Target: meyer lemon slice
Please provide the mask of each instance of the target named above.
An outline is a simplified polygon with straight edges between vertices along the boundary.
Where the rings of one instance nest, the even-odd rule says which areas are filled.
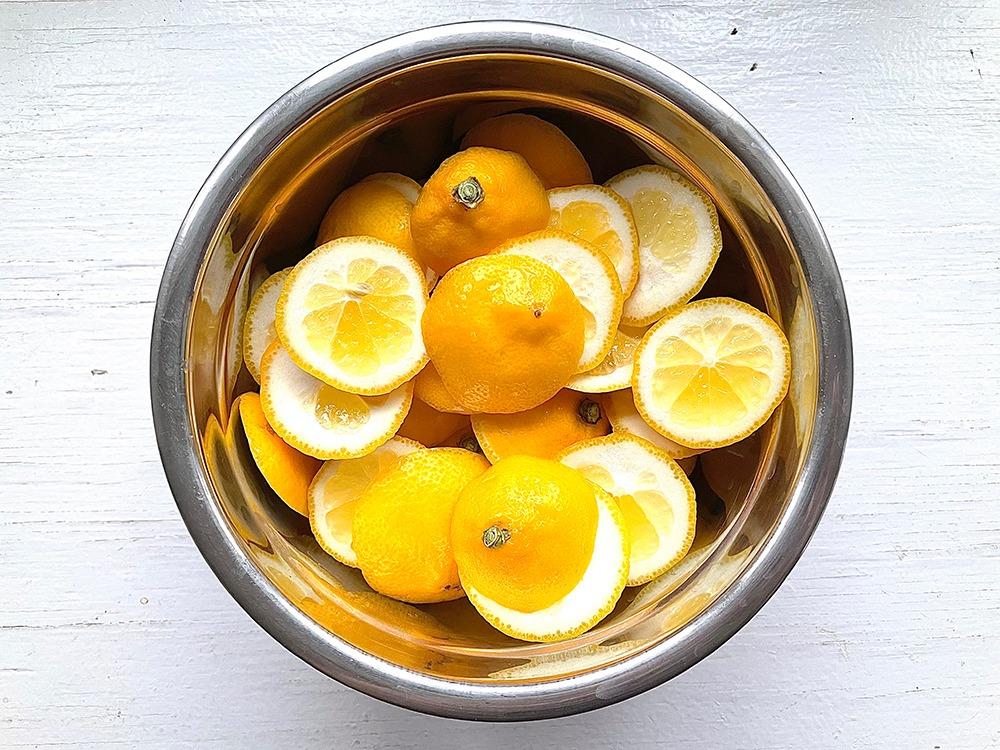
[[[383,396],[361,396],[334,388],[300,369],[277,340],[268,348],[262,360],[261,401],[267,420],[282,439],[302,452],[320,459],[356,458],[368,454],[395,434],[409,410],[414,387],[409,381]]]
[[[623,197],[631,207],[639,238],[639,275],[637,284],[624,305],[623,318],[628,325],[642,326],[653,323],[672,309],[688,301],[701,289],[715,265],[721,250],[721,235],[716,208],[709,197],[701,190],[679,174],[660,166],[643,166],[622,173],[608,181],[607,186]]]
[[[423,271],[411,257],[396,247],[369,237],[348,237],[329,242],[313,251],[294,267],[286,280],[277,304],[276,327],[279,338],[293,360],[302,370],[341,390],[364,395],[384,395],[413,377],[428,362],[420,325],[428,294]]]
[[[616,270],[624,295],[628,297],[636,285],[639,271],[639,248],[638,235],[630,207],[621,196],[606,187],[595,185],[581,185],[576,187],[554,189],[548,191],[550,211],[549,227],[566,232],[597,247],[610,259]]]
[[[521,237],[498,248],[497,253],[535,258],[551,267],[564,278],[576,295],[585,312],[585,328],[584,345],[578,366],[578,372],[587,371],[599,365],[612,347],[622,312],[623,296],[615,267],[604,253],[589,244],[558,230],[544,230]]]
[[[606,394],[602,399],[613,433],[627,433],[643,439],[660,449],[675,460],[697,455],[701,450],[682,445],[661,434],[648,424],[639,412],[635,404],[633,393],[630,388]]]
[[[260,382],[260,362],[266,349],[276,339],[275,322],[276,307],[283,283],[291,269],[287,269],[269,276],[254,293],[244,319],[242,342],[243,357],[248,370],[256,382]]]
[[[634,353],[645,332],[644,328],[636,328],[620,325],[615,335],[613,343],[603,361],[593,369],[576,375],[567,383],[567,388],[586,393],[605,393],[630,388],[633,368]]]
[[[361,458],[328,461],[322,464],[308,488],[308,514],[312,531],[321,548],[340,562],[351,567],[358,567],[357,558],[352,546],[352,527],[356,502],[373,480],[395,464],[399,457],[423,448],[421,444],[405,438],[395,437]]]
[[[636,406],[643,418],[659,432],[674,441],[697,448],[712,448],[731,444],[754,432],[768,419],[786,394],[790,375],[790,350],[784,334],[771,318],[747,304],[730,298],[712,298],[691,303],[654,326],[647,332],[636,353],[633,386]]]
[[[370,181],[379,182],[392,188],[402,195],[406,200],[413,204],[417,202],[421,188],[420,184],[411,178],[399,173],[387,172],[381,172],[370,175],[362,180],[362,182],[368,182]]]
[[[499,631],[521,640],[549,642],[572,638],[591,628],[612,610],[625,585],[628,572],[629,540],[623,515],[613,497],[578,472],[554,461],[525,456],[506,457],[469,483],[461,492],[452,517],[451,540],[463,588],[477,611]]]
[[[579,471],[586,477],[616,498],[623,514],[631,542],[627,586],[640,585],[660,575],[683,559],[690,548],[695,535],[696,515],[695,491],[683,470],[667,454],[640,438],[620,434],[583,441],[566,449],[560,456],[561,462]]]

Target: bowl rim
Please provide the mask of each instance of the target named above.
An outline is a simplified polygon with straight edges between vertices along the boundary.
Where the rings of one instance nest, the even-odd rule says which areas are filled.
[[[489,721],[531,720],[575,714],[625,700],[671,679],[707,656],[743,627],[775,592],[803,552],[829,500],[842,459],[850,418],[853,376],[851,336],[845,294],[832,251],[817,216],[793,176],[764,138],[729,104],[703,84],[670,63],[617,39],[569,27],[523,21],[478,21],[425,28],[382,40],[325,66],[280,97],[241,134],[208,176],[183,220],[165,266],[155,307],[150,350],[150,384],[154,427],[161,459],[175,501],[192,538],[213,571],[241,607],[285,648],[328,676],[371,696],[399,706],[438,716]],[[593,64],[629,78],[672,100],[712,133],[748,168],[773,203],[796,248],[811,295],[818,334],[818,403],[811,445],[787,509],[755,559],[729,589],[693,622],[644,652],[603,668],[554,681],[517,685],[495,685],[448,680],[414,672],[365,653],[328,632],[289,602],[243,553],[203,473],[189,419],[186,392],[187,321],[202,260],[216,226],[246,180],[284,138],[336,96],[364,82],[409,65],[446,56],[493,52],[535,53]]]

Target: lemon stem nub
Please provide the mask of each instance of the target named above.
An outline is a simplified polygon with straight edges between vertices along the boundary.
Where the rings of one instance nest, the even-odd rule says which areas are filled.
[[[464,437],[458,441],[458,447],[474,453],[482,453],[482,450],[475,436],[470,436]]]
[[[578,409],[578,413],[581,418],[586,424],[593,425],[597,424],[602,417],[600,405],[596,402],[587,398],[583,398],[580,402]]]
[[[494,525],[489,527],[483,532],[482,539],[484,546],[490,549],[494,549],[498,548],[508,541],[511,533],[507,530]]]
[[[481,203],[484,198],[484,191],[481,184],[475,176],[470,176],[457,185],[452,191],[452,195],[456,202],[460,203],[467,209],[474,209]]]

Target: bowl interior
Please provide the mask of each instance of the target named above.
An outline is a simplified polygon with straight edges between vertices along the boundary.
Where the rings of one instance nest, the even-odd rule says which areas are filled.
[[[817,403],[817,333],[801,265],[773,206],[749,172],[712,133],[667,99],[615,74],[590,65],[542,55],[478,54],[458,55],[413,64],[340,93],[286,136],[248,181],[219,222],[201,267],[188,323],[187,401],[203,464],[217,501],[246,556],[293,605],[335,636],[368,653],[409,669],[446,679],[517,683],[558,679],[626,659],[676,635],[711,608],[753,560],[781,519],[807,455]],[[541,645],[512,640],[489,627],[466,601],[412,607],[375,594],[359,574],[328,557],[314,541],[307,521],[286,507],[258,475],[232,405],[236,396],[257,386],[240,363],[239,328],[252,291],[269,274],[293,264],[311,250],[322,215],[339,190],[376,171],[399,171],[422,182],[475,122],[509,110],[535,113],[559,125],[579,145],[600,183],[627,167],[656,162],[683,172],[712,196],[720,212],[724,245],[718,266],[700,296],[732,295],[769,312],[787,332],[793,353],[792,386],[788,397],[763,429],[737,445],[703,454],[692,477],[698,497],[697,537],[688,558],[658,580],[627,591],[612,614],[590,632],[564,643]]]

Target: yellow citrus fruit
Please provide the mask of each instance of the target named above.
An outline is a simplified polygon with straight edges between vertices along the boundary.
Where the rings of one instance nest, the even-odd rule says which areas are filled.
[[[595,185],[580,185],[576,187],[549,190],[550,216],[548,227],[566,232],[596,247],[607,256],[614,266],[625,297],[630,295],[637,282],[639,269],[639,248],[638,235],[630,207],[621,196],[606,187]]]
[[[355,458],[371,452],[395,434],[410,407],[413,390],[412,383],[407,382],[387,394],[379,396],[363,396],[339,390],[315,378],[297,367],[277,340],[268,348],[262,360],[261,401],[267,420],[284,440],[306,454],[323,459]]]
[[[361,571],[371,587],[382,594],[410,603],[426,603],[452,600],[463,596],[450,539],[450,528],[454,506],[462,489],[490,466],[483,456],[457,448],[432,448],[405,455],[370,484],[356,503],[352,529],[352,545]]]
[[[271,427],[264,414],[258,393],[244,393],[237,400],[239,414],[251,453],[266,482],[286,505],[303,515],[307,515],[307,494],[310,482],[321,466],[318,460],[297,450],[279,437]]]
[[[493,626],[512,637],[534,641],[554,641],[573,637],[589,629],[610,612],[622,592],[628,572],[628,539],[621,512],[613,498],[574,470],[553,461],[525,456],[515,456],[503,459],[467,485],[460,495],[452,520],[451,539],[462,584],[472,604]]]
[[[609,259],[593,246],[556,230],[547,230],[530,234],[507,243],[497,249],[496,254],[533,258],[547,264],[565,279],[585,310],[585,333],[584,346],[577,368],[578,372],[588,371],[601,363],[612,346],[621,316],[623,297],[614,268]]]
[[[267,348],[276,338],[275,323],[276,306],[283,284],[291,269],[286,269],[268,277],[254,293],[244,319],[242,339],[242,348],[245,365],[255,381],[260,382],[260,361]]]
[[[448,390],[432,361],[427,364],[414,379],[415,389],[415,396],[426,403],[437,411],[458,414],[467,414],[471,413],[469,409],[461,404]]]
[[[441,444],[458,431],[470,425],[469,416],[458,414],[438,411],[421,400],[415,397],[412,402],[411,407],[397,434],[403,437],[409,438],[429,447]]]
[[[601,399],[614,433],[630,434],[643,439],[662,450],[675,460],[697,455],[702,450],[681,445],[661,434],[646,422],[636,407],[632,390],[628,389],[605,394]]]
[[[643,166],[621,173],[608,182],[607,186],[623,197],[630,205],[639,236],[639,277],[636,285],[624,306],[623,319],[628,325],[641,326],[649,325],[695,296],[707,280],[720,254],[722,241],[716,208],[707,194],[679,174],[660,166]]]
[[[615,497],[624,516],[631,543],[627,586],[636,586],[652,580],[679,562],[687,554],[694,538],[697,514],[694,489],[684,472],[669,456],[646,441],[633,436],[620,434],[589,440],[569,447],[559,456],[561,462],[579,471],[588,479]]]
[[[529,410],[512,414],[478,414],[473,416],[472,425],[478,442],[487,458],[494,463],[505,457],[521,454],[543,458],[554,458],[559,451],[577,442],[608,434],[610,426],[599,403],[586,395],[568,390],[562,390],[546,402]]]
[[[397,248],[373,238],[352,237],[332,241],[313,251],[294,267],[284,284],[277,304],[276,329],[281,342],[297,365],[308,373],[341,390],[366,395],[379,395],[388,393],[417,374],[427,361],[421,330],[421,320],[427,299],[427,289],[422,271],[413,259]]]
[[[368,176],[361,182],[378,182],[388,186],[394,189],[406,198],[411,204],[415,204],[419,196],[421,188],[420,184],[411,178],[399,173],[387,172],[380,172]]]
[[[404,251],[412,257],[416,256],[410,229],[410,220],[413,204],[400,190],[382,179],[366,179],[341,192],[328,209],[320,226],[316,241],[317,247],[337,238],[364,236],[373,237],[388,243]]]
[[[401,456],[424,449],[418,442],[396,436],[361,458],[326,461],[316,474],[308,488],[308,512],[311,528],[318,543],[325,551],[340,562],[353,567],[358,567],[356,555],[352,547],[352,529],[356,503],[372,481],[392,467]]]
[[[442,275],[461,262],[486,254],[507,240],[546,227],[550,208],[543,186],[524,160],[515,153],[479,147],[462,151],[446,159],[426,182],[414,207],[411,218],[412,235],[422,262]]]
[[[566,386],[570,389],[586,393],[604,393],[630,388],[634,353],[646,329],[620,325],[615,334],[613,342],[603,361],[592,369],[575,375]]]
[[[784,334],[771,318],[747,304],[730,298],[710,298],[689,304],[652,327],[646,334],[636,353],[633,386],[636,407],[646,422],[673,441],[697,448],[713,448],[734,443],[758,429],[771,415],[787,392],[790,374],[790,350]]]
[[[461,148],[466,149],[476,145],[514,152],[522,156],[547,189],[552,188],[586,184],[592,182],[591,170],[580,151],[566,135],[556,126],[535,116],[518,113],[499,115],[479,123],[471,128],[462,140]]]
[[[470,411],[508,413],[531,408],[554,396],[577,370],[584,344],[585,311],[565,279],[546,264],[529,257],[510,255],[492,255],[465,262],[443,276],[428,304],[423,319],[423,330],[427,351],[448,392]]]

